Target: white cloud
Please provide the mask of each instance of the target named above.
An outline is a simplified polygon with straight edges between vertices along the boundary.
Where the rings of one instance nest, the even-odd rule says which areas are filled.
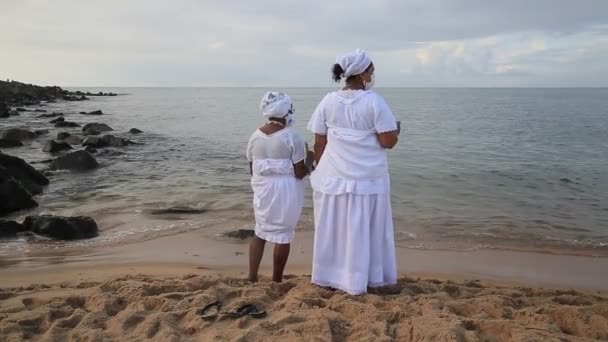
[[[163,2],[141,0],[93,2],[69,0],[51,2],[30,0],[5,0],[0,3],[0,77],[46,84],[85,85],[261,85],[325,86],[330,84],[329,70],[336,54],[357,47],[367,48],[376,60],[379,86],[567,86],[608,85],[608,63],[604,57],[608,48],[608,0],[564,1],[558,6],[551,0],[492,2],[462,0],[414,1],[387,0],[377,1],[248,1],[225,0],[221,2],[186,0]]]

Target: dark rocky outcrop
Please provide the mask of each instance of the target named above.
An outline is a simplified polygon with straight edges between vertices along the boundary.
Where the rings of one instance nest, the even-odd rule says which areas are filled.
[[[62,98],[63,100],[68,101],[81,101],[88,100],[90,99],[83,95],[79,96],[73,95],[64,95]]]
[[[22,185],[29,193],[34,195],[39,194],[42,192],[44,186],[49,184],[49,180],[45,176],[22,159],[17,157],[8,155],[0,152],[0,166],[6,171],[8,175],[12,177]]]
[[[89,99],[85,96],[91,93],[85,94],[79,91],[75,92],[71,92],[63,89],[57,86],[53,86],[45,87],[13,81],[0,81],[0,102],[4,103],[8,106],[20,107],[38,105],[43,101],[50,103],[55,103],[57,99],[72,101],[80,101]],[[108,93],[100,93],[94,96],[113,96],[116,94]]]
[[[4,215],[13,212],[21,210],[34,208],[39,204],[32,198],[32,196],[17,180],[10,176],[6,169],[0,166],[0,215]]]
[[[49,114],[42,114],[35,117],[38,118],[49,118],[61,116],[65,115],[62,113],[51,113]]]
[[[88,128],[90,129],[83,130],[83,135],[87,136],[98,135],[99,135],[103,132],[94,129],[92,128]]]
[[[51,164],[51,169],[56,170],[64,169],[62,170],[84,171],[96,169],[99,165],[95,158],[89,153],[83,150],[72,152],[57,158]]]
[[[16,108],[16,111],[19,112],[27,112],[28,110],[24,108]]]
[[[109,145],[107,146],[118,147],[123,147],[129,144],[129,140],[111,135],[104,135],[101,139]]]
[[[60,117],[59,117],[53,120],[49,121],[49,123],[54,124],[58,122],[64,122],[65,120],[66,119],[62,116]]]
[[[86,146],[84,150],[92,154],[95,153],[97,153],[98,150],[94,147],[90,146]]]
[[[23,146],[23,144],[21,142],[17,141],[2,139],[0,139],[0,148],[4,148],[19,147]]]
[[[53,238],[54,239],[68,240],[85,239],[96,237],[98,234],[98,228],[96,223],[92,218],[83,216],[71,217],[44,215],[39,216],[30,216],[26,217],[23,223],[25,229],[37,234]]]
[[[89,146],[99,148],[110,147],[108,146],[115,147],[123,147],[134,143],[127,139],[122,138],[111,135],[105,135],[102,137],[94,136],[90,136],[86,137],[82,144],[84,146]]]
[[[89,136],[84,139],[82,145],[86,147],[90,147],[101,148],[109,146],[109,144],[100,137],[96,136]]]
[[[130,134],[140,134],[144,132],[136,128],[131,128],[129,131]]]
[[[63,140],[68,137],[72,135],[71,134],[67,132],[60,132],[59,134],[58,132],[56,139],[59,140]]]
[[[54,127],[80,127],[80,125],[74,122],[68,121],[61,121],[54,124]]]
[[[94,110],[96,111],[86,112],[82,112],[79,114],[90,115],[103,115],[103,114],[102,110]]]
[[[49,130],[43,129],[41,130],[37,130],[33,132],[38,136],[40,136],[44,135],[49,134]]]
[[[0,238],[15,237],[17,236],[17,234],[25,231],[25,227],[21,224],[17,222],[14,221],[0,220]]]
[[[86,92],[85,95],[90,96],[117,96],[117,94],[109,92],[110,93],[99,92],[95,94],[94,93]]]
[[[87,130],[92,129],[96,131],[102,132],[113,131],[113,129],[109,126],[107,124],[101,123],[88,123],[90,124],[85,124],[82,128],[82,130],[83,132]]]
[[[72,135],[73,136],[66,137],[63,141],[71,145],[80,145],[82,142],[82,138],[78,136]]]
[[[37,137],[36,133],[30,131],[25,129],[17,128],[11,128],[4,130],[0,136],[1,139],[16,141],[20,142],[26,140],[31,140],[36,138]]]
[[[42,101],[50,101],[64,94],[70,93],[58,87],[54,86],[50,87],[44,87],[12,81],[9,82],[5,81],[0,81],[0,102],[5,102],[9,105],[20,107],[39,104]]]
[[[224,233],[224,236],[231,238],[240,239],[245,239],[253,237],[255,234],[254,230],[248,229],[239,229],[237,230]]]
[[[11,116],[10,111],[10,109],[4,102],[0,102],[0,118],[6,118]]]
[[[58,142],[54,140],[50,140],[45,143],[43,150],[45,152],[53,153],[57,153],[63,151],[72,149],[72,147],[66,142],[60,141],[62,142]]]
[[[34,112],[46,113],[48,111],[41,109],[35,109]]]

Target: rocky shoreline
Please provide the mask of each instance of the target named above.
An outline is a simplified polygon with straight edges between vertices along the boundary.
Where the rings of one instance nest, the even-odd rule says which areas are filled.
[[[118,94],[101,92],[95,93],[65,90],[57,86],[44,87],[12,81],[0,81],[0,120],[16,116],[32,117],[39,119],[49,118],[48,128],[33,131],[22,125],[18,127],[4,127],[0,132],[0,238],[16,237],[21,234],[35,234],[57,239],[67,240],[97,237],[97,225],[91,217],[29,216],[22,223],[1,219],[15,213],[22,213],[37,207],[36,196],[41,194],[52,180],[53,172],[59,170],[67,170],[71,172],[88,172],[101,166],[94,156],[102,153],[101,149],[112,147],[119,148],[138,144],[127,137],[144,132],[135,128],[122,134],[108,134],[114,131],[108,124],[100,122],[88,123],[82,126],[74,115],[101,116],[105,115],[102,110],[70,114],[74,121],[66,120],[67,114],[60,112],[49,113],[43,108],[31,108],[62,101],[86,101],[93,96],[117,96]],[[37,139],[44,140],[42,150],[49,154],[51,158],[40,163],[49,165],[45,168],[38,170],[18,156],[8,153],[12,150]],[[48,138],[52,130],[59,130],[55,137]]]

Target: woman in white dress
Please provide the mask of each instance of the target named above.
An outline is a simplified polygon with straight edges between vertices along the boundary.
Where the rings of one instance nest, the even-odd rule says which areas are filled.
[[[275,244],[273,259],[273,281],[281,282],[285,266],[289,255],[290,247],[301,212],[304,198],[303,178],[308,174],[305,164],[306,151],[304,143],[300,136],[291,126],[293,122],[293,105],[291,99],[286,93],[268,92],[263,97],[260,104],[260,108],[264,116],[268,119],[267,123],[255,131],[249,139],[246,155],[250,165],[251,181],[253,192],[253,205],[256,223],[254,236],[250,244],[249,267],[249,280],[254,282],[258,280],[258,270],[263,254],[265,243],[267,241]]]
[[[311,177],[313,192],[315,228],[312,279],[312,283],[339,289],[354,295],[366,293],[367,289],[396,283],[397,276],[390,194],[390,184],[386,150],[394,147],[397,143],[400,126],[387,104],[381,96],[370,90],[373,84],[375,67],[367,53],[359,49],[338,57],[332,71],[335,82],[346,81],[342,90],[326,94],[314,112],[307,127],[316,135],[314,149],[317,166]]]

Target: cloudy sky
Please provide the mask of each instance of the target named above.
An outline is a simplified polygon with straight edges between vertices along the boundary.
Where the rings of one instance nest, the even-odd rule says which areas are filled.
[[[70,0],[0,0],[0,77],[36,83],[71,86],[331,86],[329,70],[338,53],[360,47],[370,51],[377,68],[376,81],[379,86],[436,87],[448,86],[491,87],[545,87],[608,86],[608,0],[394,0],[340,1],[318,0],[299,1],[235,0],[208,1],[198,0],[155,1],[151,0],[92,1]]]

